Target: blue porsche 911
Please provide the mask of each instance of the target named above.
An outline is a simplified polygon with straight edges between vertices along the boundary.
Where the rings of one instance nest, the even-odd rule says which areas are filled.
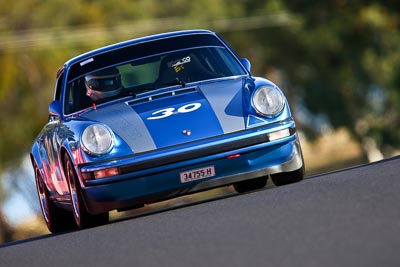
[[[263,188],[269,177],[275,185],[284,185],[302,180],[304,175],[304,163],[294,121],[284,94],[275,84],[266,79],[253,76],[250,71],[250,62],[244,58],[239,58],[224,40],[216,33],[204,30],[189,30],[155,35],[115,44],[80,55],[66,62],[57,73],[54,99],[49,106],[49,120],[35,140],[30,154],[34,171],[39,199],[44,218],[50,231],[57,232],[80,228],[86,228],[108,223],[109,211],[133,209],[151,203],[191,193],[218,187],[232,185],[238,193]]]

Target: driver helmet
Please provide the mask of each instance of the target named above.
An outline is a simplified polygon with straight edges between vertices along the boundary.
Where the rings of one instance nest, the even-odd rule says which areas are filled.
[[[114,96],[120,93],[122,89],[121,77],[119,72],[117,68],[111,68],[103,70],[97,72],[91,73],[85,76],[86,94],[94,101],[96,101],[105,98]]]

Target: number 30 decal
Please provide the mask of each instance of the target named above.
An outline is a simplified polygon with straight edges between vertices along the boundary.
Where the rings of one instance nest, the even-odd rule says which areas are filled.
[[[176,110],[175,108],[167,108],[156,111],[151,114],[153,115],[155,115],[160,114],[157,116],[148,117],[147,120],[153,120],[165,118],[175,114],[183,113],[187,113],[192,112],[200,108],[201,107],[201,103],[191,103],[183,106],[182,106]]]

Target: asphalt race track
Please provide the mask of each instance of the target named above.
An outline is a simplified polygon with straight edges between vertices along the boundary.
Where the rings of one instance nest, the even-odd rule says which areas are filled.
[[[48,235],[0,246],[0,266],[192,266],[366,266],[400,266],[400,156],[376,163],[311,177],[299,183],[283,187],[270,186],[263,190],[240,195],[236,194],[176,208],[119,220],[102,227],[56,235]]]

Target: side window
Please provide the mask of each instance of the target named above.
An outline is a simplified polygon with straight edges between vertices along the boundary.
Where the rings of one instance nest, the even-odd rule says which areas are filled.
[[[60,101],[61,99],[62,83],[64,75],[64,73],[60,73],[62,74],[58,75],[56,83],[55,94],[54,99]]]
[[[67,84],[67,87],[65,91],[65,95],[64,110],[65,114],[69,114],[85,108],[89,107],[92,103],[91,99],[86,95],[86,89],[83,77],[74,81]]]
[[[60,68],[57,73],[56,80],[55,92],[54,96],[54,100],[61,101],[62,82],[64,76],[63,73],[63,68]],[[58,116],[53,115],[49,115],[48,122],[56,121],[60,119]]]

